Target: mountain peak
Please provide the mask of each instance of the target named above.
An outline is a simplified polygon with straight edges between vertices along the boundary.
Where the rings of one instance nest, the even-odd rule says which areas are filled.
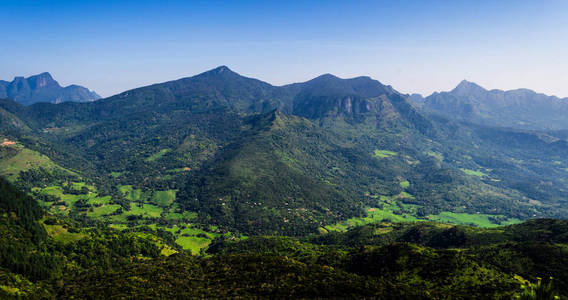
[[[55,86],[59,87],[59,86],[58,82],[54,80],[50,73],[46,72],[44,72],[37,75],[31,76],[27,79],[30,85],[33,89]]]
[[[312,81],[319,80],[340,80],[340,78],[334,75],[329,73],[325,73],[313,79],[312,80]]]
[[[221,73],[230,74],[237,74],[228,67],[224,65],[222,65],[210,70],[205,72],[205,73],[214,74],[223,74]]]
[[[203,77],[220,77],[218,76],[225,78],[228,76],[239,76],[241,75],[233,71],[228,67],[224,65],[223,65],[207,71],[206,71],[195,76],[194,77],[202,78]]]
[[[29,77],[31,78],[36,77],[40,78],[53,79],[52,75],[48,72],[42,72],[42,73]]]
[[[218,73],[227,72],[232,72],[232,70],[230,70],[227,66],[223,65],[220,66],[212,70],[213,71]]]
[[[464,79],[451,91],[451,93],[458,94],[469,94],[473,93],[486,92],[486,90],[480,86],[475,83],[468,81]]]

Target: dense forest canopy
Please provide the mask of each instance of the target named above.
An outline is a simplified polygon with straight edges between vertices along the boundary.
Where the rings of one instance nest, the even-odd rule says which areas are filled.
[[[486,229],[429,222],[417,223],[377,223],[355,228],[348,231],[307,236],[303,238],[259,236],[239,240],[225,237],[216,238],[207,251],[207,256],[191,256],[176,245],[170,234],[147,227],[120,231],[97,225],[87,227],[70,219],[46,215],[33,199],[4,180],[0,180],[0,229],[2,233],[0,247],[0,297],[5,298],[104,298],[129,297],[142,298],[171,297],[178,298],[207,297],[377,297],[390,299],[405,298],[443,298],[449,295],[458,298],[509,298],[526,293],[521,284],[531,287],[539,278],[554,278],[552,294],[568,293],[568,270],[565,263],[568,222],[559,220],[543,219],[495,229]]]

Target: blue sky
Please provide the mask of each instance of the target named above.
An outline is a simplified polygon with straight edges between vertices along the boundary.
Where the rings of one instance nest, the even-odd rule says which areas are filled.
[[[0,79],[9,80],[18,75],[27,76],[48,70],[62,84],[82,84],[104,96],[109,96],[131,88],[193,75],[220,65],[227,65],[236,72],[277,85],[308,80],[325,72],[344,77],[368,75],[405,93],[419,92],[424,94],[452,88],[464,78],[488,88],[512,89],[521,87],[568,98],[568,1],[507,1],[426,1],[136,1],[48,1],[0,1]]]

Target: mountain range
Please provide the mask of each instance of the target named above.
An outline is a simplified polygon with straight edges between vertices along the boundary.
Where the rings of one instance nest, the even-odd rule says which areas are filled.
[[[504,107],[514,102],[513,92],[487,91],[466,81],[453,91],[430,96],[406,95],[369,77],[343,79],[327,73],[303,83],[278,86],[243,76],[223,66],[194,76],[134,89],[94,102],[35,103],[28,106],[8,98],[0,100],[0,298],[94,298],[295,297],[304,298],[333,297],[402,299],[485,298],[509,299],[538,288],[554,293],[549,276],[563,295],[568,292],[566,253],[568,222],[549,218],[566,219],[568,212],[568,135],[558,120],[516,126],[498,115],[481,113],[492,103],[479,100],[502,92]],[[487,119],[466,118],[457,113],[446,114],[430,109],[435,95],[451,98],[456,103],[472,107]],[[494,109],[514,121],[520,110]],[[555,99],[542,97],[542,111]],[[529,98],[520,98],[515,107],[523,107]]]
[[[526,89],[519,89],[507,91],[497,90],[487,90],[472,82],[464,80],[450,92],[437,92],[425,98],[415,94],[410,97],[414,103],[429,113],[438,114],[452,119],[494,126],[534,130],[568,130],[568,121],[565,117],[568,110],[568,98],[560,98],[553,96],[549,96]]]
[[[24,148],[4,147],[5,163],[1,173],[17,181],[28,190],[55,196],[47,205],[53,212],[88,216],[102,204],[108,211],[102,215],[116,215],[106,221],[118,226],[132,226],[145,222],[156,222],[172,214],[195,213],[191,223],[212,226],[230,232],[300,235],[316,231],[353,218],[370,218],[370,211],[391,211],[384,218],[433,219],[473,215],[492,220],[516,220],[541,216],[564,217],[568,174],[567,143],[563,136],[551,133],[481,126],[432,115],[415,108],[407,96],[369,77],[343,79],[327,74],[306,82],[282,86],[276,86],[237,74],[225,65],[195,76],[135,89],[87,104],[69,102],[55,105],[46,103],[23,106],[6,99],[0,102],[5,137]],[[24,165],[19,169],[8,165],[24,155],[23,150],[36,152],[51,160],[46,168],[64,170],[76,181],[92,184],[99,195],[111,197],[100,204],[65,201],[65,193],[55,194],[44,187],[61,185],[61,177],[28,173],[38,171],[37,166]],[[156,205],[151,198],[159,192],[175,194],[173,199],[155,209],[159,214],[130,217],[138,206]],[[466,93],[465,83],[455,93]]]
[[[45,72],[28,78],[20,77],[16,77],[11,82],[0,80],[0,98],[9,98],[18,102],[24,105],[30,105],[39,102],[46,102],[55,104],[69,101],[78,102],[89,102],[97,100],[101,98],[98,94],[84,87],[76,85],[72,85],[64,87],[60,86],[59,83],[52,78],[51,74]]]

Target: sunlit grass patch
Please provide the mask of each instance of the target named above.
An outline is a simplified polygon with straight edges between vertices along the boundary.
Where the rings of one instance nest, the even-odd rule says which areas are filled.
[[[166,207],[170,206],[174,201],[176,197],[176,191],[174,190],[168,190],[166,191],[155,191],[152,196],[153,202],[159,206]]]
[[[61,242],[66,243],[76,241],[81,239],[85,237],[86,235],[82,233],[72,233],[67,230],[63,225],[48,225],[44,224],[44,228],[45,228],[48,235],[54,239]]]
[[[211,242],[211,239],[202,237],[188,236],[181,236],[177,238],[175,242],[179,245],[185,250],[189,250],[193,254],[199,254],[201,249],[208,247]]]
[[[475,225],[481,227],[496,227],[504,225],[516,224],[522,222],[518,219],[514,218],[507,218],[499,224],[492,222],[491,218],[500,217],[503,216],[497,216],[485,214],[456,213],[452,212],[442,212],[437,215],[432,215],[428,216],[429,221],[430,220],[455,224],[470,225]]]
[[[148,218],[158,218],[160,217],[163,210],[163,208],[150,204],[146,204],[132,203],[129,211],[127,211],[123,214],[127,216],[134,215],[135,215]]]
[[[385,150],[380,150],[376,149],[375,151],[374,149],[374,157],[383,158],[391,157],[397,155],[398,153],[393,151]]]
[[[145,161],[150,162],[152,162],[160,158],[172,150],[170,149],[163,149],[156,153],[145,159]]]
[[[141,189],[136,189],[131,185],[120,185],[116,188],[118,188],[120,192],[122,192],[126,199],[127,199],[134,202],[143,200],[144,196],[145,196]]]
[[[461,168],[462,171],[466,174],[471,176],[475,176],[480,177],[486,176],[488,175],[480,171],[473,170]]]
[[[120,205],[116,204],[106,204],[108,205],[104,205],[97,207],[93,207],[87,211],[86,215],[93,218],[97,218],[110,214],[114,212],[121,207]]]
[[[35,151],[30,150],[25,148],[21,148],[16,155],[6,159],[0,160],[0,176],[4,176],[11,180],[16,180],[20,172],[36,168],[42,167],[46,169],[63,169],[56,164],[50,159],[46,156]]]
[[[109,204],[111,200],[111,196],[98,197],[95,195],[89,195],[87,203],[91,205],[102,205]]]

